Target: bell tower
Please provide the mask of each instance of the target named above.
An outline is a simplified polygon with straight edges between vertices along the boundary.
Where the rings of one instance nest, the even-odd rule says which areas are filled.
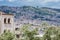
[[[1,12],[0,17],[1,15],[0,23],[1,27],[0,25],[1,29],[1,33],[2,33],[6,30],[8,30],[12,32],[14,32],[14,15],[12,14],[8,14]]]

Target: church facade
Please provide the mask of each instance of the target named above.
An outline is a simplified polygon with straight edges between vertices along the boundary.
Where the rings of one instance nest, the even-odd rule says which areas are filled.
[[[14,28],[15,30],[14,25],[14,15],[12,14],[7,14],[3,12],[0,12],[0,33],[2,33],[6,30],[8,30],[12,32],[14,32]]]

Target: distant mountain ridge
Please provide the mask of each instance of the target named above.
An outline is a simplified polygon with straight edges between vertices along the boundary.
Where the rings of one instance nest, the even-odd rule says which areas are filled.
[[[60,9],[54,8],[42,7],[43,8],[50,9],[60,12]]]
[[[39,22],[42,21],[47,21],[58,24],[59,23],[60,25],[60,9],[49,8],[45,7],[41,7],[41,8],[29,6],[17,7],[12,7],[4,6],[0,6],[0,11],[2,11],[9,14],[14,14],[15,18],[15,20],[23,21],[24,19],[25,21],[28,20],[26,21],[30,20],[28,21],[33,20],[37,20],[35,21],[39,20]]]

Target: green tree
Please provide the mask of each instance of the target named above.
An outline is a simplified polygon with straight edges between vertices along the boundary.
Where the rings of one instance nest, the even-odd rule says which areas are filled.
[[[14,39],[14,35],[9,31],[4,32],[2,35],[1,33],[0,40],[13,40]]]
[[[33,37],[38,34],[38,28],[32,29],[34,30],[29,30],[29,27],[31,27],[31,25],[24,25],[22,29],[24,31],[22,31],[25,39],[23,40],[38,40],[39,39],[40,40],[40,38],[36,37],[38,38]]]
[[[60,40],[60,35],[59,30],[58,30],[55,37],[54,36],[53,40]]]
[[[50,34],[47,32],[46,33],[43,37],[43,40],[51,40]]]
[[[60,40],[60,32],[59,28],[55,27],[52,27],[48,28],[48,29],[43,37],[44,40],[47,40],[45,39],[50,40]]]

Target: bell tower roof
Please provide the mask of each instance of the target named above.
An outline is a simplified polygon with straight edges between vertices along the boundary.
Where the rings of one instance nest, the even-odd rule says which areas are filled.
[[[0,15],[14,15],[12,14],[8,14],[1,11],[0,10]]]
[[[5,14],[4,12],[0,11],[0,15]]]

